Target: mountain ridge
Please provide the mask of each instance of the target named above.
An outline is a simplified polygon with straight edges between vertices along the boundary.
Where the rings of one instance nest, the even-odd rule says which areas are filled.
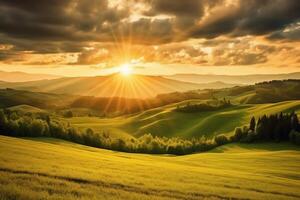
[[[6,71],[1,71],[0,69],[0,81],[9,82],[24,82],[31,81],[44,80],[48,79],[48,80],[52,79],[61,78],[62,76],[47,74],[41,74],[29,73],[17,71],[8,72]]]
[[[160,76],[137,75],[125,76],[118,74],[112,74],[114,75],[89,77],[66,77],[55,79],[12,83],[4,82],[0,82],[0,88],[11,88],[39,92],[47,92],[59,94],[69,94],[85,96],[106,97],[115,97],[138,98],[150,98],[162,93],[181,92],[200,89],[218,89],[236,86],[238,84],[228,84],[221,82],[217,82],[201,84],[181,81],[170,79]]]
[[[185,81],[187,82],[200,83],[213,82],[220,81],[225,82],[231,84],[254,84],[259,82],[275,80],[296,79],[300,79],[300,72],[292,72],[294,73],[276,74],[261,74],[239,75],[226,75],[204,74],[182,74],[184,73],[165,76],[164,77],[175,80]]]

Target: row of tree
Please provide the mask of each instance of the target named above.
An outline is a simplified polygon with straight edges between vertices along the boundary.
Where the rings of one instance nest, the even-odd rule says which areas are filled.
[[[235,136],[234,140],[244,142],[268,141],[282,142],[280,141],[290,141],[293,143],[300,145],[300,126],[297,114],[293,112],[285,114],[282,113],[278,114],[264,115],[256,121],[255,117],[252,117],[249,124],[249,127],[240,128],[236,128],[234,137]]]
[[[181,155],[206,151],[225,144],[235,142],[277,141],[276,142],[289,140],[296,144],[300,144],[300,127],[297,115],[295,113],[264,116],[259,118],[257,122],[253,116],[249,125],[242,128],[236,128],[234,135],[230,136],[220,135],[214,137],[213,139],[197,138],[190,139],[159,137],[146,134],[138,138],[122,139],[111,138],[109,133],[104,131],[100,132],[95,132],[89,128],[83,131],[76,128],[66,123],[53,119],[47,115],[43,114],[38,114],[24,115],[6,110],[0,110],[0,134],[17,137],[51,137],[58,138],[89,146],[127,152],[162,154],[170,154]]]
[[[17,137],[51,137],[58,138],[89,146],[127,152],[142,153],[165,154],[173,154],[177,155],[190,154],[190,153],[206,151],[217,146],[213,139],[209,140],[205,139],[204,137],[190,140],[178,138],[157,137],[150,134],[146,134],[138,138],[122,139],[111,138],[109,132],[104,131],[100,132],[95,132],[89,128],[83,131],[67,123],[56,120],[56,119],[44,114],[29,114],[24,115],[16,112],[12,112],[8,110],[0,110],[0,134]]]
[[[232,106],[230,100],[226,100],[225,98],[222,100],[217,100],[213,103],[215,104],[209,103],[201,103],[193,104],[189,102],[185,105],[181,106],[177,106],[177,107],[175,110],[175,111],[188,113],[199,112],[215,111],[221,109],[227,108],[231,106]]]

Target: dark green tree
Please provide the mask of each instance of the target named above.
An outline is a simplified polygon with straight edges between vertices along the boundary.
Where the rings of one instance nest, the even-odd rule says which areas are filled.
[[[292,118],[291,125],[293,130],[298,131],[300,131],[299,128],[299,122],[297,114],[293,113]]]
[[[0,131],[5,131],[5,128],[7,123],[7,119],[3,110],[0,110]]]
[[[67,111],[64,113],[64,117],[68,118],[72,118],[73,116],[73,112],[71,111]]]
[[[256,122],[255,117],[252,117],[250,121],[249,129],[253,131],[254,131],[256,126]]]

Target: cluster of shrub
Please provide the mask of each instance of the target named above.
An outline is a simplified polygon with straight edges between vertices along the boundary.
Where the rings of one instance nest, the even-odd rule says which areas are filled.
[[[168,154],[181,155],[206,151],[225,144],[235,142],[245,142],[266,141],[270,140],[279,141],[291,140],[293,143],[300,144],[299,122],[296,114],[292,114],[264,116],[256,123],[254,118],[252,118],[249,127],[240,128],[236,128],[234,135],[229,137],[224,135],[219,135],[210,140],[203,137],[199,138],[190,139],[159,137],[146,134],[138,138],[124,139],[119,139],[111,138],[108,132],[95,132],[89,128],[83,131],[76,128],[67,123],[62,122],[52,118],[46,114],[21,114],[7,110],[0,110],[0,134],[17,137],[51,137],[58,138],[89,146],[127,152],[139,153]]]
[[[225,98],[222,100],[217,100],[214,105],[207,103],[203,103],[191,104],[189,101],[186,105],[182,106],[177,106],[176,110],[174,111],[181,112],[189,113],[198,112],[215,111],[221,109],[227,108],[231,106],[232,106],[230,100],[226,100]]]

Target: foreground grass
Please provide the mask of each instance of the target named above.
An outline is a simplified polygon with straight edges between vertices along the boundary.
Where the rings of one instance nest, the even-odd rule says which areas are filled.
[[[232,134],[235,128],[248,124],[252,116],[259,117],[265,114],[271,114],[283,112],[300,111],[300,101],[289,101],[277,103],[263,104],[245,104],[233,106],[233,107],[216,111],[193,113],[182,113],[173,111],[177,105],[184,105],[188,102],[196,103],[200,103],[204,101],[193,100],[169,105],[149,110],[139,114],[114,118],[105,118],[103,119],[95,117],[77,117],[66,119],[62,119],[81,129],[92,128],[97,131],[106,131],[113,137],[129,138],[133,136],[136,137],[149,133],[153,135],[172,137],[176,136],[185,138],[200,137],[203,135],[209,138],[219,134]]]
[[[204,198],[215,199],[229,199],[233,198],[244,199],[300,199],[300,148],[287,144],[229,145],[218,148],[211,152],[178,157],[170,156],[158,156],[122,153],[98,149],[75,144],[55,139],[22,139],[0,136],[0,199],[140,199],[200,199]]]

